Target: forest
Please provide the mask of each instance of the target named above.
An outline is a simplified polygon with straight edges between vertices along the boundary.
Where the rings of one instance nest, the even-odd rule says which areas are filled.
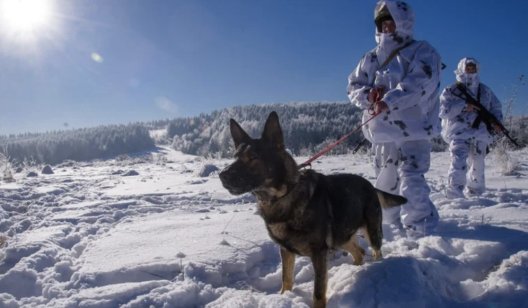
[[[3,160],[8,161],[14,166],[22,164],[57,164],[67,160],[82,161],[97,159],[104,159],[121,155],[153,150],[157,144],[171,144],[173,148],[184,153],[207,157],[229,157],[233,152],[228,120],[233,118],[253,137],[257,137],[263,126],[268,114],[272,111],[278,112],[287,148],[293,155],[309,155],[315,153],[361,125],[361,111],[348,102],[299,102],[295,103],[236,106],[194,116],[148,122],[141,122],[124,125],[108,125],[89,128],[65,130],[40,133],[29,133],[16,135],[0,136],[0,154]],[[527,116],[506,117],[504,124],[511,134],[523,148],[528,144]],[[363,139],[362,133],[358,131],[333,150],[330,154],[341,154],[353,150]],[[434,141],[433,151],[444,151],[448,145],[438,136]],[[161,135],[152,135],[154,131],[162,131]],[[368,142],[365,142],[362,149],[368,148]]]

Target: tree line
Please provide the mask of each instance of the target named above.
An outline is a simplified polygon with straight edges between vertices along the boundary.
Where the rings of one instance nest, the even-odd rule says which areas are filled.
[[[174,148],[185,153],[204,156],[212,155],[222,157],[232,156],[232,142],[229,127],[230,118],[235,119],[249,135],[255,138],[260,137],[266,119],[271,110],[278,113],[287,148],[295,155],[305,155],[318,150],[349,132],[359,125],[361,120],[361,111],[351,104],[337,103],[296,103],[240,106],[228,108],[208,114],[203,114],[197,117],[181,118],[170,121],[167,128],[167,136],[173,140],[172,144]],[[333,153],[344,153],[362,140],[362,133],[350,136],[342,145],[335,149]]]
[[[213,157],[230,157],[234,151],[229,128],[229,119],[234,118],[253,138],[260,137],[266,119],[271,110],[278,113],[284,135],[286,147],[293,155],[311,155],[361,125],[361,110],[349,103],[341,102],[321,102],[317,103],[301,102],[299,103],[238,106],[201,114],[194,117],[179,118],[124,125],[112,125],[81,129],[59,131],[44,133],[0,136],[0,152],[13,163],[36,163],[57,164],[66,160],[85,161],[95,159],[103,159],[120,155],[152,150],[160,139],[154,140],[148,131],[166,129],[164,144],[172,144],[173,148],[188,154]],[[523,146],[528,145],[528,117],[508,117],[504,123],[512,135]],[[330,153],[337,154],[345,153],[356,147],[364,137],[359,130]],[[448,147],[439,137],[433,140],[433,151],[443,151]]]
[[[47,133],[0,136],[0,150],[9,160],[13,165],[24,164],[57,164],[66,160],[85,161],[93,159],[108,158],[113,156],[152,149],[156,146],[144,125],[138,124],[131,125],[115,125],[71,130],[48,132]]]

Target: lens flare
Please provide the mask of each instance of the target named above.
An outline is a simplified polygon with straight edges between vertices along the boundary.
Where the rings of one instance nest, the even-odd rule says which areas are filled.
[[[99,53],[93,52],[91,54],[91,59],[95,62],[99,63],[103,63],[104,59],[103,58]]]
[[[32,37],[36,37],[41,32],[45,30],[51,24],[53,15],[53,2],[49,0],[0,0],[0,16],[2,23],[3,31],[8,33],[9,35],[23,38]]]

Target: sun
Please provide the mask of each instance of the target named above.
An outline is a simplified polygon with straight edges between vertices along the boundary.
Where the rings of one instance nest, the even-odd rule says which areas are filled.
[[[50,0],[0,0],[0,16],[3,29],[6,32],[11,36],[24,39],[38,37],[38,34],[46,30],[50,25],[52,21],[53,11],[53,2]]]

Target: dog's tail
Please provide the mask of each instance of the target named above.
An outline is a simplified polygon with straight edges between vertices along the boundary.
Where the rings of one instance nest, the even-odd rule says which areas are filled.
[[[388,193],[378,189],[376,189],[376,192],[382,208],[389,208],[399,206],[407,202],[406,198],[401,196]]]

